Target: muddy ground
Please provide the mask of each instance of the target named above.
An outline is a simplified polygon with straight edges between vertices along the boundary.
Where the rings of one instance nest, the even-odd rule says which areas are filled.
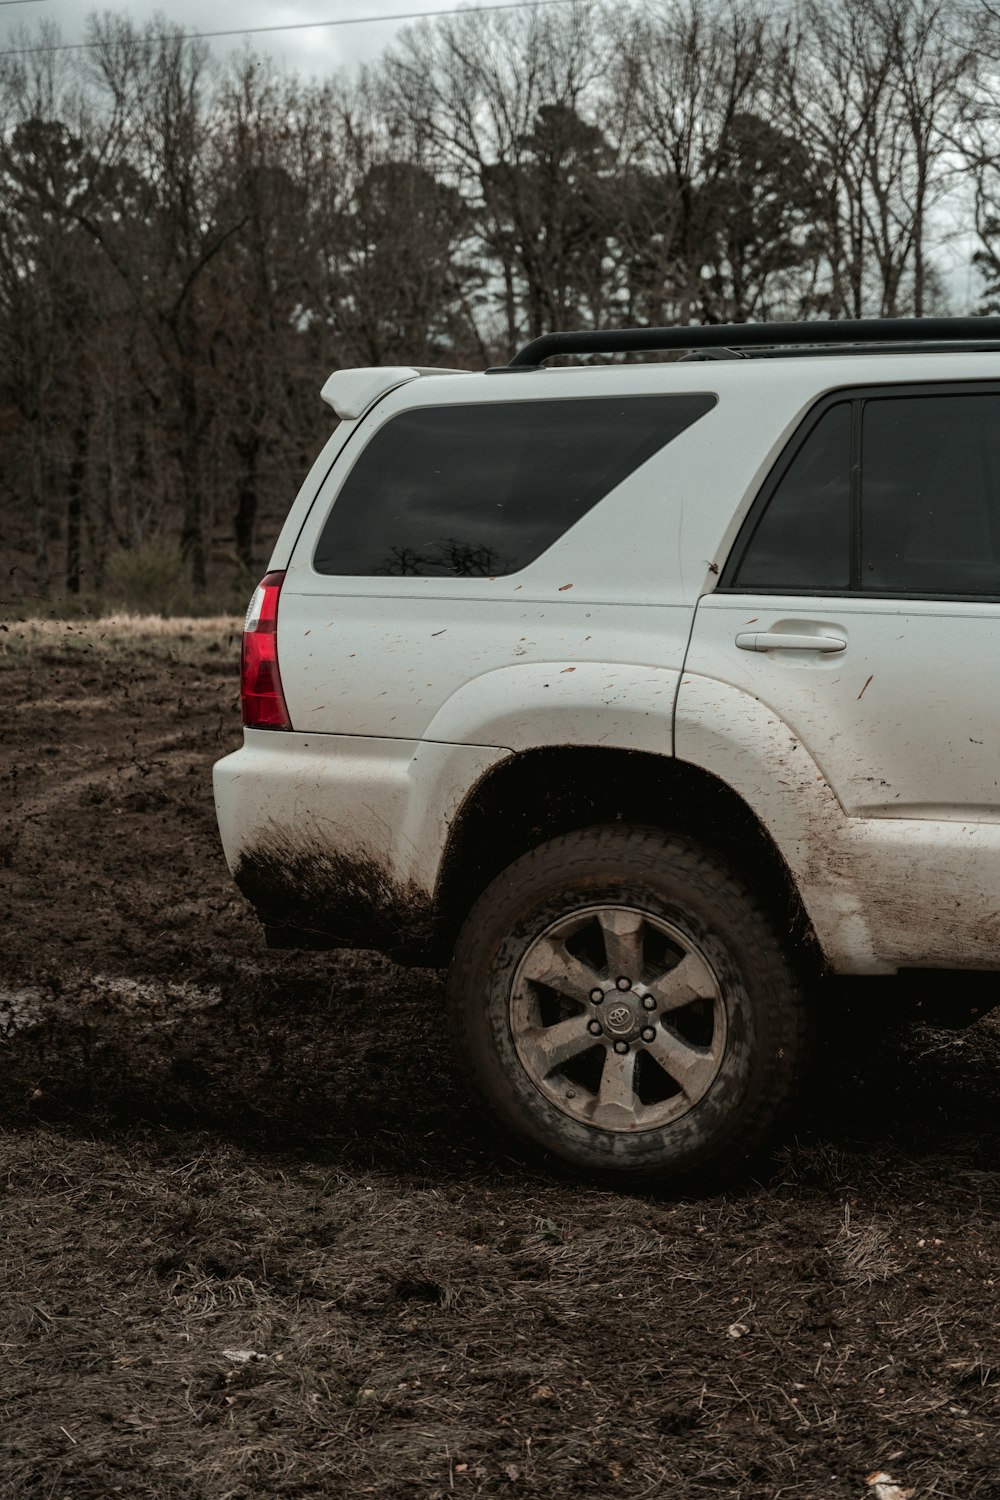
[[[860,1019],[838,1043],[834,1027],[792,1138],[762,1175],[701,1199],[601,1192],[524,1167],[475,1122],[442,1048],[440,975],[397,969],[377,956],[269,953],[227,874],[214,831],[209,765],[238,741],[235,626],[203,623],[171,629],[11,625],[0,637],[2,702],[0,1093],[3,1278],[0,1287],[0,1495],[22,1497],[176,1497],[191,1500],[328,1497],[759,1497],[1000,1497],[1000,1235],[1000,1025],[994,1015],[962,1034],[914,1026],[885,1040]]]

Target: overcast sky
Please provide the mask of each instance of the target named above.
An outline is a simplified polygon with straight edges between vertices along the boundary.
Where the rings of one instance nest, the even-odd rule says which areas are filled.
[[[189,32],[244,27],[294,25],[304,22],[362,16],[394,15],[403,12],[421,12],[459,3],[459,0],[297,0],[207,0],[132,0],[96,6],[81,0],[37,0],[27,3],[0,5],[0,36],[8,46],[11,30],[26,23],[33,30],[41,20],[57,24],[66,42],[84,40],[86,17],[95,10],[121,12],[140,24],[159,16]],[[273,58],[280,68],[320,77],[348,64],[375,59],[405,23],[371,22],[355,26],[266,32],[248,38],[256,50]],[[209,44],[221,57],[243,46],[242,36],[217,39]]]

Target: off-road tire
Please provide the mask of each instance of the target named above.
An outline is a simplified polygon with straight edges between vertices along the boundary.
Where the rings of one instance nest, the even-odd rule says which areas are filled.
[[[764,908],[720,857],[654,828],[610,824],[573,832],[536,848],[506,868],[478,898],[459,934],[447,985],[449,1023],[458,1066],[486,1113],[521,1142],[585,1172],[624,1180],[685,1178],[694,1173],[726,1173],[760,1150],[785,1116],[796,1095],[807,1056],[807,1019],[801,985]],[[608,907],[636,911],[677,931],[706,962],[718,983],[714,1006],[724,1005],[725,1027],[718,1070],[706,1092],[678,1118],[654,1128],[606,1129],[570,1116],[543,1094],[519,1056],[511,1024],[513,980],[538,937],[573,911]]]

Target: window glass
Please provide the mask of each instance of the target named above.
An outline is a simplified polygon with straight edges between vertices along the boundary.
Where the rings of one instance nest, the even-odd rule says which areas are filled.
[[[778,590],[790,593],[818,590],[847,590],[850,579],[851,428],[851,406],[845,402],[828,409],[807,435],[775,489],[757,525],[733,579],[734,588]]]
[[[714,394],[545,400],[419,408],[395,416],[377,431],[350,471],[332,507],[316,549],[314,565],[322,574],[411,576],[496,576],[516,571],[531,562],[628,475],[714,405]]]
[[[1000,594],[1000,493],[1000,396],[985,394],[915,396],[867,401],[864,407],[861,474],[861,587],[865,590],[925,594]]]

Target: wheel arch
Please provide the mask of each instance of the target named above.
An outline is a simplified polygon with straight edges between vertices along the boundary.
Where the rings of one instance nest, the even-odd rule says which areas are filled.
[[[436,897],[441,947],[449,952],[465,917],[486,886],[518,857],[552,838],[599,823],[635,823],[690,837],[718,853],[751,884],[804,973],[816,973],[824,962],[815,933],[792,876],[774,840],[749,805],[720,778],[693,764],[645,751],[563,746],[519,752],[488,771],[465,799],[452,824],[439,875]]]

